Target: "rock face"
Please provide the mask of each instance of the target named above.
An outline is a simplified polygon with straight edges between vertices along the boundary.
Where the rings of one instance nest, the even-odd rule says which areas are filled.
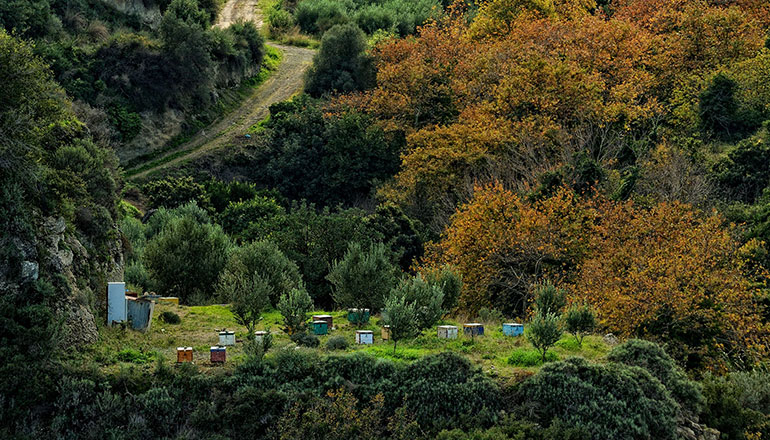
[[[694,421],[687,419],[680,423],[680,425],[677,429],[678,438],[686,440],[719,440],[720,436],[720,432],[714,429],[701,425]]]
[[[136,16],[140,18],[144,24],[153,28],[159,26],[162,16],[158,7],[155,5],[150,6],[146,5],[144,0],[101,0],[106,4],[111,6],[123,13]]]
[[[48,217],[43,219],[38,236],[38,246],[41,250],[38,262],[25,261],[25,265],[29,263],[45,267],[49,273],[60,274],[67,282],[66,291],[61,293],[52,308],[64,321],[64,331],[59,342],[65,347],[70,347],[94,342],[99,338],[94,313],[95,308],[102,309],[105,303],[106,282],[123,280],[123,257],[120,243],[116,238],[108,247],[108,254],[99,258],[93,258],[75,235],[67,230],[66,223],[63,218]],[[93,282],[94,274],[99,281]]]

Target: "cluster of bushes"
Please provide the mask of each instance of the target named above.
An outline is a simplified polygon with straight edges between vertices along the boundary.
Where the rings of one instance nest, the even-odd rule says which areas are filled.
[[[128,143],[140,133],[143,121],[141,114],[148,112],[161,113],[168,109],[180,110],[190,117],[200,114],[214,103],[217,89],[234,86],[258,73],[264,56],[263,38],[252,23],[235,24],[226,29],[210,29],[220,6],[220,0],[180,0],[155,2],[148,0],[142,6],[151,12],[157,9],[162,12],[162,19],[155,23],[144,22],[138,16],[119,12],[106,2],[91,0],[66,1],[48,0],[17,0],[0,9],[0,25],[36,40],[35,50],[51,65],[56,78],[69,94],[80,103],[81,113],[89,115],[90,128],[117,145]]]
[[[279,350],[264,357],[250,357],[234,371],[219,375],[200,374],[189,364],[175,372],[159,363],[153,375],[125,372],[107,376],[89,370],[58,377],[58,384],[39,397],[53,401],[26,419],[4,425],[7,433],[37,427],[40,433],[66,438],[173,438],[179,436],[229,438],[323,438],[504,439],[511,438],[546,439],[679,439],[678,429],[688,423],[719,423],[725,439],[741,439],[767,431],[767,372],[762,370],[706,381],[705,393],[700,385],[687,379],[669,356],[655,344],[634,340],[614,348],[604,364],[593,364],[579,358],[552,363],[524,381],[514,384],[497,384],[460,355],[449,353],[431,355],[410,363],[393,362],[361,354],[324,356],[307,350]]]
[[[309,203],[288,203],[280,194],[258,190],[256,185],[238,182],[226,183],[216,180],[198,183],[189,178],[168,178],[147,183],[143,188],[149,205],[154,208],[143,222],[139,218],[128,216],[121,221],[121,229],[128,245],[126,281],[141,289],[176,294],[188,302],[207,302],[215,298],[219,276],[233,270],[233,265],[242,264],[237,258],[246,249],[256,252],[252,243],[263,241],[274,243],[268,253],[292,266],[294,284],[288,287],[276,288],[270,296],[271,304],[276,307],[281,294],[297,286],[300,279],[318,307],[332,306],[332,281],[326,278],[335,262],[343,259],[352,243],[364,250],[378,243],[383,264],[379,269],[390,271],[394,280],[399,277],[400,270],[408,270],[414,259],[422,254],[422,234],[417,225],[394,206],[381,206],[370,214],[358,209],[318,209]],[[458,294],[455,287],[452,294],[455,300]],[[194,243],[189,238],[193,236],[197,237]]]
[[[306,34],[320,36],[336,25],[353,23],[369,35],[381,32],[403,36],[413,34],[418,26],[422,25],[425,21],[442,13],[443,9],[441,2],[436,0],[420,0],[416,1],[398,0],[374,1],[303,0],[296,2],[282,0],[273,4],[267,15],[269,30],[274,35],[284,34],[296,27]]]

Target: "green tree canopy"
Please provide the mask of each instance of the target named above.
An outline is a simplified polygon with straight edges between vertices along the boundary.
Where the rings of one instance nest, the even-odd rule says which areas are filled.
[[[341,24],[333,27],[326,32],[322,38],[320,48],[313,61],[313,65],[307,73],[305,91],[311,95],[317,97],[328,93],[360,91],[372,87],[375,83],[375,72],[372,58],[366,52],[366,35],[354,24]]]
[[[381,243],[375,243],[365,250],[359,243],[351,243],[342,259],[335,262],[327,277],[333,286],[333,296],[337,306],[345,308],[369,308],[375,310],[381,309],[386,297],[397,281],[397,271],[387,255],[385,246]]]

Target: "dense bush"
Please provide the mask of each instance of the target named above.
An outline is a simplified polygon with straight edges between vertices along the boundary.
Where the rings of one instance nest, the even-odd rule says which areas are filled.
[[[182,216],[171,220],[158,234],[148,241],[144,255],[144,262],[160,292],[165,295],[178,296],[182,303],[209,301],[213,296],[220,273],[225,266],[231,246],[230,240],[217,224],[201,223],[192,216]]]
[[[287,257],[297,264],[316,307],[329,309],[334,304],[331,294],[331,284],[325,278],[335,261],[342,259],[350,243],[356,242],[366,246],[379,241],[381,236],[368,226],[364,212],[356,209],[318,210],[311,204],[303,203],[293,203],[285,215],[279,215],[251,230],[250,238],[268,237],[277,244]]]
[[[169,324],[178,324],[182,321],[178,314],[175,313],[171,311],[165,311],[161,313],[159,317],[160,321]]]
[[[231,202],[224,210],[219,217],[219,221],[225,231],[232,236],[239,237],[255,223],[283,213],[284,210],[275,200],[264,197],[256,196],[252,199],[236,202]]]
[[[417,27],[442,10],[442,3],[435,0],[400,0],[340,2],[329,0],[300,0],[294,11],[294,18],[297,24],[303,32],[311,34],[322,35],[334,25],[354,22],[369,35],[373,34],[378,31],[394,32],[404,36],[414,33]]]
[[[733,440],[765,437],[770,434],[770,374],[765,366],[746,372],[736,372],[723,376],[707,376],[704,382],[704,392],[706,403],[700,419],[708,425],[715,428],[722,433],[723,438]]]
[[[202,185],[193,181],[192,177],[167,177],[167,178],[151,181],[143,185],[142,191],[146,196],[149,207],[154,208],[164,207],[169,209],[178,207],[186,204],[192,201],[196,202],[199,207],[206,207],[208,204],[208,197],[204,188]]]
[[[328,339],[325,347],[329,350],[346,350],[349,345],[348,341],[345,337],[341,336],[333,336]]]
[[[421,330],[433,327],[443,316],[447,312],[443,308],[444,298],[444,294],[440,287],[427,282],[419,275],[402,280],[400,284],[394,289],[398,295],[402,296],[405,302],[411,304],[414,308],[414,316],[416,328]]]
[[[317,97],[331,93],[341,93],[365,90],[375,85],[375,72],[373,60],[366,52],[366,39],[364,34],[355,24],[335,25],[325,33],[318,52],[313,59],[313,64],[306,76],[305,91],[312,96]]]
[[[615,363],[605,365],[591,364],[579,357],[560,362],[547,364],[535,375],[521,385],[521,392],[528,401],[537,402],[536,410],[537,420],[547,427],[557,417],[568,426],[586,429],[593,439],[641,439],[645,438],[666,439],[676,439],[676,417],[678,406],[661,383],[644,369]]]
[[[308,333],[303,331],[304,332],[296,332],[291,335],[291,340],[298,345],[306,347],[314,348],[319,346],[320,342],[319,338],[313,334]]]
[[[388,134],[380,127],[372,123],[372,118],[364,113],[353,110],[328,112],[322,102],[303,95],[288,101],[270,105],[270,118],[263,124],[264,130],[246,152],[251,159],[246,164],[249,178],[261,185],[278,190],[284,196],[293,200],[306,199],[311,202],[333,207],[341,203],[347,206],[356,206],[371,198],[375,187],[378,183],[392,176],[397,171],[399,150],[404,138]]]
[[[351,243],[341,260],[335,261],[327,277],[334,287],[333,296],[336,304],[342,308],[353,308],[378,310],[382,308],[386,296],[395,285],[397,280],[397,270],[390,261],[383,244],[374,244],[365,250],[359,243]]]
[[[646,369],[664,385],[670,392],[673,398],[681,405],[683,410],[692,415],[699,414],[704,404],[701,387],[698,383],[691,381],[681,369],[662,347],[652,342],[638,339],[631,339],[612,349],[607,356],[608,361],[621,363]]]

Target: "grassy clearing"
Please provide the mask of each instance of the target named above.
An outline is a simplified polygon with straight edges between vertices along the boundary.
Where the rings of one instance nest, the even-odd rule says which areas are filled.
[[[247,337],[245,328],[237,324],[228,305],[190,306],[179,306],[171,304],[156,304],[151,329],[144,333],[117,327],[100,329],[100,341],[71,356],[70,361],[85,366],[93,363],[106,372],[116,372],[128,368],[151,372],[158,361],[173,365],[176,360],[176,347],[191,346],[195,351],[195,364],[203,371],[216,371],[233,368],[244,359],[243,342]],[[325,312],[320,310],[312,313],[333,315],[334,326],[330,333],[319,337],[321,345],[313,351],[320,353],[351,353],[359,351],[378,357],[401,362],[409,362],[427,355],[448,351],[457,352],[467,357],[489,374],[510,378],[516,378],[535,373],[540,366],[540,355],[523,337],[510,337],[503,335],[501,325],[497,323],[486,323],[485,335],[471,339],[461,334],[454,340],[438,339],[435,328],[426,330],[413,340],[400,341],[394,354],[392,342],[382,340],[379,316],[373,316],[367,324],[359,327],[348,322],[344,311]],[[572,335],[565,335],[549,352],[549,361],[579,356],[595,361],[603,359],[610,349],[599,336],[586,336],[581,349]],[[282,330],[282,317],[278,311],[272,310],[265,313],[258,326],[259,330],[269,330],[273,333],[274,350],[294,345]],[[218,331],[224,329],[235,331],[237,343],[234,347],[228,347],[228,363],[224,366],[209,363],[209,347],[218,343]],[[360,328],[374,331],[374,345],[364,346],[355,344],[355,330]],[[327,340],[337,336],[343,336],[350,346],[344,351],[326,349]],[[161,322],[160,314],[165,311],[175,312],[182,319],[178,325]],[[462,332],[462,322],[448,318],[442,324],[457,325]]]

